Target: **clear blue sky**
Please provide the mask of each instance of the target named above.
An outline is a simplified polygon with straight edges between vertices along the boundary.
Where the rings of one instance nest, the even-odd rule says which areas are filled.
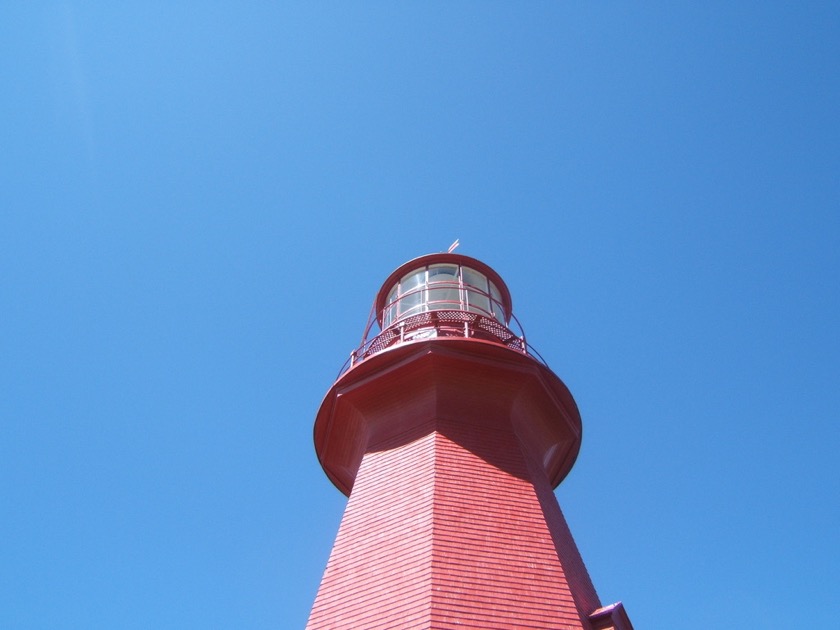
[[[623,600],[637,628],[726,629],[745,620],[761,628],[836,627],[840,555],[840,122],[840,6],[831,2],[603,3],[210,3],[199,10],[184,3],[20,2],[3,7],[0,25],[0,628],[301,628],[305,623],[346,502],[320,470],[312,448],[311,427],[322,397],[359,337],[378,286],[398,264],[461,239],[459,252],[485,260],[506,279],[529,339],[572,390],[584,418],[584,443],[577,465],[557,493],[603,602]]]

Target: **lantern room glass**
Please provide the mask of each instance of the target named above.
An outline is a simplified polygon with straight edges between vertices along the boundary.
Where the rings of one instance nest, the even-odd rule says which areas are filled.
[[[507,318],[502,302],[501,293],[494,283],[484,274],[472,268],[455,264],[434,264],[420,268],[405,275],[389,290],[387,303],[382,312],[382,327],[386,328],[398,321],[424,312],[446,310],[466,311],[492,318],[505,325]]]

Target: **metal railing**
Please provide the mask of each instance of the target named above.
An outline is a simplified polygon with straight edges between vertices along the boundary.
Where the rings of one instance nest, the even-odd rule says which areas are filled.
[[[448,309],[444,310],[430,310],[400,319],[377,334],[369,338],[372,322],[367,327],[360,346],[353,350],[339,371],[338,377],[359,363],[388,348],[404,343],[434,338],[449,337],[470,338],[493,342],[532,357],[540,363],[547,366],[547,362],[543,358],[525,339],[524,331],[517,318],[511,314],[511,319],[519,331],[518,334],[495,318],[471,311]]]

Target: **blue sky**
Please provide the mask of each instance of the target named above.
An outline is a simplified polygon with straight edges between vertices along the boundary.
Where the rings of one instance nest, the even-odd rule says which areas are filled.
[[[743,618],[764,628],[831,627],[836,621],[840,518],[840,333],[840,124],[840,8],[827,3],[244,3],[33,3],[4,7],[0,21],[0,517],[0,628],[301,628],[305,623],[346,502],[319,469],[310,438],[315,411],[360,334],[378,285],[403,261],[462,242],[459,252],[485,260],[506,279],[528,338],[571,389],[582,412],[585,440],[576,466],[557,493],[602,600],[623,600],[637,628],[722,629]]]

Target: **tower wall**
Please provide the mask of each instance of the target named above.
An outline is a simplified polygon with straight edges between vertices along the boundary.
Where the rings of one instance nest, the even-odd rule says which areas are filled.
[[[306,629],[430,628],[434,484],[435,434],[427,430],[424,435],[406,443],[402,439],[390,449],[384,444],[366,454],[360,468],[355,486],[347,505]]]
[[[336,479],[352,478],[349,502],[307,628],[559,628],[591,630],[587,615],[601,606],[556,500],[546,468],[574,456],[580,427],[564,415],[564,387],[547,387],[531,359],[513,351],[477,341],[437,340],[400,347],[367,360],[337,383],[316,423],[316,439],[323,462]],[[565,448],[571,455],[556,455]]]
[[[452,419],[437,417],[418,420],[411,436],[404,433],[370,445],[364,457],[307,628],[506,628],[511,627],[589,629],[588,614],[601,606],[547,480],[521,451],[510,423],[473,417]]]

